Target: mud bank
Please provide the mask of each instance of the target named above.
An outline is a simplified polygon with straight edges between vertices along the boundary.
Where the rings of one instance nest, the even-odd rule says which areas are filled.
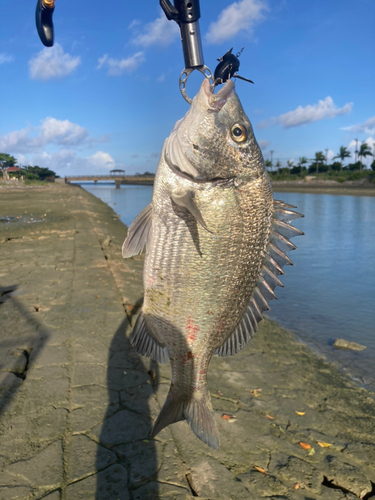
[[[163,430],[155,439],[149,439],[149,432],[168,391],[170,368],[139,357],[129,344],[128,338],[142,299],[142,257],[122,260],[121,247],[127,229],[108,206],[78,186],[52,185],[44,188],[5,189],[0,194],[0,239],[0,500],[23,499],[73,500],[78,499],[184,499],[196,497],[214,500],[245,499],[337,500],[375,497],[375,394],[357,387],[350,379],[295,339],[292,334],[269,320],[263,321],[256,336],[244,350],[230,358],[213,358],[209,370],[209,385],[221,437],[221,451],[212,450],[196,439],[184,421]]]

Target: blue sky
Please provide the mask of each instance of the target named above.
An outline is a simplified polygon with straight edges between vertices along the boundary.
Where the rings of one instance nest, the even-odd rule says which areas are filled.
[[[34,17],[35,1],[2,0],[0,11],[3,22],[0,34],[0,152],[12,153],[22,165],[35,164],[55,170],[58,174],[103,173],[113,168],[123,168],[129,173],[155,171],[163,142],[177,121],[186,113],[188,106],[179,93],[178,78],[184,66],[177,24],[166,20],[157,0],[118,2],[109,6],[96,0],[79,2],[57,0],[54,16],[55,44],[53,48],[43,48],[36,31]],[[317,0],[313,1],[289,0],[201,0],[201,28],[205,63],[214,71],[219,57],[232,47],[236,53],[244,46],[239,74],[254,80],[255,86],[238,80],[236,88],[266,158],[274,151],[273,158],[283,162],[303,156],[313,158],[315,151],[328,149],[330,159],[343,145],[354,151],[354,138],[373,146],[375,135],[375,2],[371,0]],[[194,72],[188,83],[188,93],[193,96],[201,81],[200,73]]]

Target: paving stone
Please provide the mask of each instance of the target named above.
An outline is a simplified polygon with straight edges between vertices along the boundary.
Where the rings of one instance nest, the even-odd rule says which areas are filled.
[[[163,461],[163,446],[159,441],[145,439],[145,440],[118,446],[112,449],[127,465],[130,471],[129,478],[131,488],[136,488],[150,480],[150,478],[157,479],[157,473],[161,466]]]
[[[143,370],[142,371],[138,370],[131,369],[123,370],[123,368],[115,368],[109,367],[107,374],[108,385],[114,390],[120,391],[121,390],[129,387],[138,387],[145,382],[150,379],[149,375]]]
[[[133,498],[135,500],[154,500],[158,499],[162,500],[166,499],[171,500],[187,500],[193,497],[188,493],[188,488],[181,488],[172,484],[159,483],[154,480],[146,485],[139,488],[132,492]],[[221,497],[215,497],[215,500],[219,500]]]
[[[113,452],[97,444],[86,436],[82,435],[78,436],[73,436],[70,449],[70,480],[72,481],[82,477],[90,475],[116,462],[117,458]]]
[[[36,487],[41,486],[46,487],[61,483],[63,469],[62,446],[61,441],[57,441],[38,453],[33,457],[27,460],[20,461],[8,466],[5,472],[11,476],[17,476],[21,478],[32,486]]]
[[[99,473],[77,482],[71,484],[66,488],[67,499],[72,500],[129,500],[130,498],[127,486],[127,472],[125,468],[120,465],[113,465]]]
[[[22,374],[24,372],[27,362],[27,358],[24,353],[22,349],[13,348],[15,347],[10,348],[9,347],[0,349],[0,372],[9,372]]]
[[[77,408],[71,413],[72,431],[74,433],[82,433],[91,429],[103,422],[104,419],[111,415],[115,413],[119,410],[119,404],[114,402],[106,406],[99,407],[87,405],[82,408]]]
[[[49,346],[47,345],[39,352],[32,350],[30,354],[30,363],[35,367],[40,367],[52,365],[60,365],[69,363],[69,350],[68,346],[63,345],[59,345]]]
[[[41,498],[44,500],[61,500],[61,491],[59,490],[57,490],[53,492],[48,494],[48,495]]]
[[[69,381],[67,368],[54,366],[35,368],[30,371],[25,382],[19,389],[19,393],[23,398],[24,411],[34,411],[49,405],[56,407],[67,406],[69,397]]]
[[[118,412],[114,415],[106,419],[103,423],[98,425],[91,430],[90,433],[94,438],[104,445],[110,447],[125,443],[142,439],[148,439],[151,429],[151,420],[132,412],[125,410],[123,410]]]
[[[92,364],[86,363],[76,363],[73,368],[72,385],[75,386],[82,386],[95,384],[105,386],[106,384],[106,368],[104,363],[104,365],[97,363]]]
[[[23,379],[19,377],[12,373],[6,372],[1,372],[0,375],[0,398],[2,397],[1,395],[4,394],[10,389],[19,387],[23,383]]]
[[[119,401],[119,396],[117,392],[113,391],[108,391],[106,387],[94,384],[90,385],[84,385],[72,388],[72,402],[74,406],[86,406],[84,405],[93,406],[102,406]]]
[[[48,406],[35,412],[30,412],[26,415],[5,415],[0,420],[0,452],[8,457],[8,461],[15,461],[27,456],[39,448],[59,439],[62,439],[67,426],[68,416],[68,411],[64,409],[55,408]]]
[[[32,493],[32,489],[30,487],[26,486],[3,487],[0,486],[0,500],[18,500],[22,499],[26,497],[31,493]]]

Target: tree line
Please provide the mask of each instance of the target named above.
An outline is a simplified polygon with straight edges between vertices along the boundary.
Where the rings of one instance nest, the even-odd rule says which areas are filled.
[[[18,166],[22,171],[10,175],[19,177],[18,176],[22,175],[24,179],[33,180],[40,180],[42,181],[51,180],[59,177],[55,172],[47,168],[43,168],[38,166],[20,166],[16,165],[18,160],[13,156],[6,153],[0,153],[0,164],[1,172],[4,179],[5,177],[5,172],[9,167],[13,167]]]
[[[339,172],[348,171],[353,171],[357,170],[362,172],[364,167],[363,160],[368,156],[374,156],[372,155],[369,145],[364,142],[360,145],[360,148],[357,152],[359,160],[344,167],[344,161],[352,156],[347,147],[341,146],[338,154],[332,160],[338,160],[329,165],[325,156],[322,151],[316,152],[314,158],[310,160],[303,156],[299,158],[297,165],[294,165],[294,162],[290,160],[287,161],[287,167],[282,167],[280,161],[277,161],[275,165],[269,159],[264,162],[267,169],[271,169],[275,166],[278,173],[302,174],[305,173],[322,173],[330,171],[335,171]],[[375,160],[372,161],[371,167],[375,172]],[[306,166],[310,161],[310,166]]]

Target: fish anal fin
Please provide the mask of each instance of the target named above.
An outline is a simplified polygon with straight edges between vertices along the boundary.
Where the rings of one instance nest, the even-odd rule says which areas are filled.
[[[196,204],[194,198],[194,192],[189,190],[182,193],[175,193],[171,194],[171,198],[175,204],[188,210],[189,212],[200,225],[206,230],[211,233],[212,233],[208,228],[197,205]]]
[[[152,203],[142,210],[129,227],[128,234],[124,242],[122,249],[122,257],[127,258],[140,254],[147,243],[152,229]]]
[[[195,435],[202,441],[209,446],[217,450],[219,449],[219,434],[209,394],[207,390],[199,398],[193,395],[188,399],[185,399],[177,392],[176,387],[170,389],[167,397],[154,425],[151,433],[151,437],[155,436],[164,428],[173,423],[183,420],[187,421]]]
[[[151,358],[160,363],[164,364],[169,361],[169,357],[168,353],[167,348],[159,343],[152,335],[147,328],[144,316],[142,311],[141,311],[135,323],[130,339],[131,344],[133,345],[139,354],[144,355]]]

